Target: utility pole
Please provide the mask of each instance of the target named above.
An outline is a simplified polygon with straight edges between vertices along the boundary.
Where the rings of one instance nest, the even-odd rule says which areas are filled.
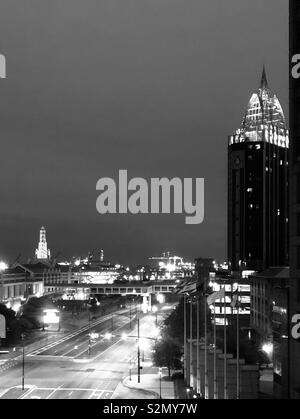
[[[186,333],[187,335],[187,322],[186,315],[187,317],[186,308],[186,296],[185,292],[183,297],[184,313],[184,343],[183,341],[184,347],[184,379],[187,380],[187,345],[186,341],[187,339]]]
[[[129,373],[130,371],[130,377],[129,379],[131,382],[132,378],[132,360],[130,357],[130,368]]]
[[[162,369],[160,366],[159,371],[159,381],[160,385],[159,392],[159,399],[162,399]]]
[[[23,332],[21,336],[22,342],[22,389],[24,392],[25,386],[25,355],[24,338],[24,334]]]
[[[137,355],[138,359],[138,383],[140,383],[140,372],[141,368],[140,363],[140,320],[138,317],[137,321],[138,329],[138,351]]]
[[[189,386],[193,388],[193,345],[193,298],[191,295],[190,300],[190,343],[189,347],[190,351],[189,361],[190,367],[189,366],[190,373],[189,382]]]
[[[200,317],[199,296],[197,296],[197,338],[196,336],[197,342],[197,393],[200,394],[201,394],[201,380],[200,361]]]
[[[130,300],[130,330],[132,328],[132,324],[131,311],[131,298]]]
[[[88,351],[88,355],[92,354],[91,353],[91,317],[90,308],[89,310],[89,338]]]
[[[207,296],[206,285],[205,283],[204,294],[204,326],[205,342],[204,359],[205,385],[205,399],[208,399],[209,397],[208,375],[207,355],[207,343],[208,345],[207,338]]]

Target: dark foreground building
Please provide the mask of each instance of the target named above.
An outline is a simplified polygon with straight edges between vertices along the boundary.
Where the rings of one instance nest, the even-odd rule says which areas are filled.
[[[291,275],[290,282],[290,303],[289,328],[290,350],[288,351],[289,363],[289,384],[288,393],[291,398],[300,398],[300,342],[297,331],[297,316],[300,312],[300,69],[299,65],[300,59],[300,0],[290,0],[290,83],[290,121],[291,137],[290,160],[290,179],[291,189],[290,212],[290,271]]]
[[[259,91],[252,95],[248,105],[240,128],[229,138],[228,157],[228,259],[231,264],[231,270],[236,271],[243,269],[260,271],[272,266],[286,266],[288,257],[288,157],[289,137],[285,117],[279,101],[269,88],[266,73],[264,68]]]

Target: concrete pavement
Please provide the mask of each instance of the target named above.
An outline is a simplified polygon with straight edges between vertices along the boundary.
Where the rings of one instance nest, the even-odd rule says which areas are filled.
[[[41,353],[25,357],[25,385],[27,389],[18,398],[37,399],[52,399],[56,398],[87,399],[112,398],[118,385],[128,376],[131,367],[133,376],[137,370],[137,329],[136,324],[127,340],[112,340],[105,348],[102,344],[94,345],[92,357],[68,357],[61,355],[69,349],[65,341],[59,356]],[[155,316],[149,314],[140,318],[140,332],[141,342],[148,343],[143,348],[142,355],[145,359],[144,367],[142,371],[142,381],[147,374],[157,371],[157,367],[153,369],[150,361],[153,340],[146,338],[155,334]],[[2,398],[16,398],[20,391],[22,366],[19,364],[0,374],[0,395],[2,392]],[[135,389],[131,389],[131,397],[134,392],[134,398],[145,398],[141,392],[137,393]],[[123,322],[127,323],[124,317],[116,327],[122,327]],[[86,336],[84,340],[86,345]]]

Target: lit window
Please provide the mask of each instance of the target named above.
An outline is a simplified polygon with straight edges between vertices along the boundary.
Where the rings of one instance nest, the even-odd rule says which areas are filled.
[[[253,188],[248,188],[247,191],[248,193],[252,193],[253,192]]]

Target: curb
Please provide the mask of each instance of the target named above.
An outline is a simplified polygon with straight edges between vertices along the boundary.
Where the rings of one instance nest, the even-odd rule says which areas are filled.
[[[156,392],[150,390],[142,389],[144,388],[139,388],[132,386],[131,386],[124,382],[128,379],[128,377],[124,377],[122,381],[123,386],[129,389],[137,391],[140,391],[148,394],[154,396],[155,399],[159,399],[159,394]]]

